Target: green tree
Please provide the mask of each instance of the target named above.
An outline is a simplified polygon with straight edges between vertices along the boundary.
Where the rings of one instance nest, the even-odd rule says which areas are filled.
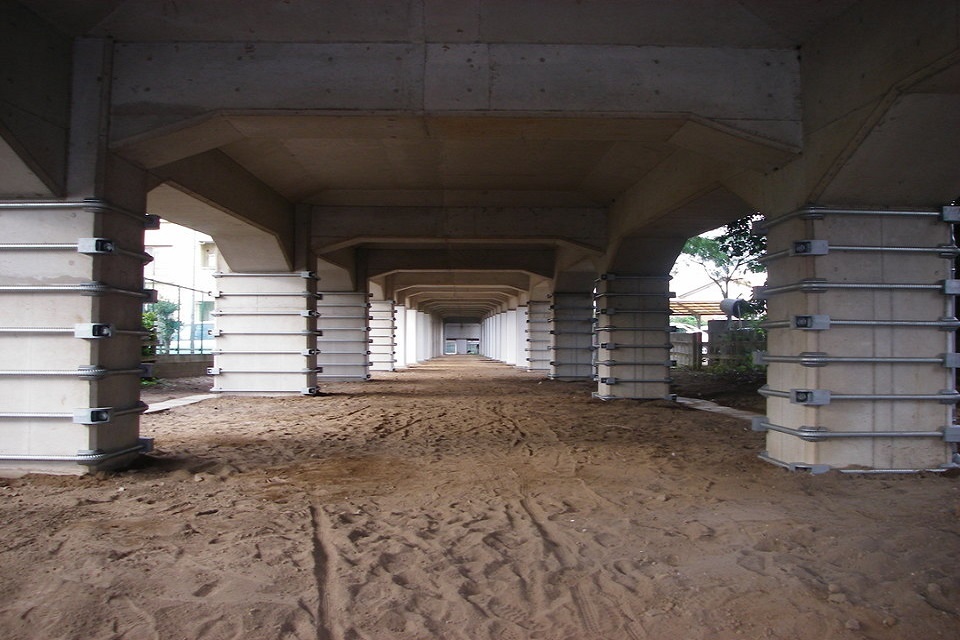
[[[724,298],[729,298],[731,283],[742,280],[747,273],[764,273],[765,267],[758,259],[764,254],[766,247],[765,237],[751,234],[752,223],[761,218],[761,214],[754,214],[737,220],[725,226],[717,237],[698,236],[689,239],[681,252],[689,257],[690,261],[700,266],[708,277],[720,290]]]
[[[154,332],[161,352],[169,351],[169,346],[173,338],[182,326],[182,322],[176,319],[176,314],[179,310],[178,304],[165,300],[158,300],[158,302],[149,305],[143,315],[143,323],[145,328]]]

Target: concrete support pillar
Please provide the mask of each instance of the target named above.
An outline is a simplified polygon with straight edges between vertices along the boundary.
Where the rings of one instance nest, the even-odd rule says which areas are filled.
[[[480,351],[483,356],[490,358],[492,358],[492,346],[493,342],[492,329],[493,316],[489,316],[484,318],[481,324],[481,340]]]
[[[515,366],[527,369],[526,353],[526,349],[528,334],[528,327],[527,323],[528,317],[528,306],[522,305],[517,308],[517,314],[515,326],[514,353]]]
[[[496,333],[496,328],[497,324],[496,315],[488,316],[484,321],[483,348],[483,354],[492,359],[496,359],[498,345],[498,341]]]
[[[494,354],[494,323],[493,316],[486,317],[482,324],[481,353],[486,357],[493,358]]]
[[[420,361],[417,347],[418,339],[418,324],[419,312],[415,309],[406,308],[405,336],[405,341],[406,361],[408,366],[416,363]]]
[[[779,465],[820,471],[832,468],[888,469],[893,470],[936,469],[955,461],[960,431],[954,426],[956,393],[955,315],[954,297],[960,290],[952,269],[957,254],[951,227],[960,212],[955,206],[940,211],[830,210],[811,208],[767,220],[769,281],[761,292],[768,302],[768,351],[759,358],[768,365],[767,416],[755,422],[755,429],[767,431],[767,450],[762,456]]]
[[[88,470],[121,466],[131,461],[147,444],[139,441],[139,416],[146,407],[138,401],[141,374],[142,306],[148,295],[143,289],[142,266],[150,258],[143,253],[144,213],[124,211],[102,200],[0,203],[0,379],[0,470],[83,474]]]
[[[396,345],[395,348],[395,368],[404,368],[408,365],[407,358],[407,331],[406,327],[407,319],[407,308],[403,305],[394,305],[394,333]]]
[[[502,343],[502,360],[507,364],[515,366],[518,364],[518,312],[515,308],[500,314],[503,320]]]
[[[670,392],[669,298],[673,295],[668,291],[669,276],[636,276],[606,273],[597,282],[595,298],[597,311],[597,345],[598,389],[595,396],[605,399],[619,398],[650,399],[666,398]]]
[[[322,292],[317,304],[318,314],[317,327],[320,331],[316,345],[318,352],[317,363],[324,371],[319,375],[320,379],[330,381],[360,381],[369,379],[370,353],[369,323],[370,319],[368,296],[365,292],[334,292]]]
[[[550,308],[552,313],[550,320],[551,326],[550,332],[553,337],[551,368],[550,378],[561,380],[589,380],[594,376],[593,355],[593,300],[591,291],[583,292],[555,292]]]
[[[527,368],[532,371],[550,371],[551,352],[550,348],[553,344],[552,336],[550,332],[550,301],[530,301],[528,306],[527,321],[527,335],[525,345],[526,360]]]
[[[431,350],[430,345],[431,337],[430,316],[423,312],[417,311],[417,361],[422,362],[427,360],[431,357]]]
[[[370,334],[370,370],[375,371],[393,371],[395,367],[396,343],[395,331],[396,333],[394,304],[393,300],[375,300],[370,303],[370,318],[369,322]]]
[[[213,392],[229,394],[316,394],[318,371],[316,350],[317,280],[313,272],[304,271],[288,273],[215,273],[218,289],[215,293],[215,308],[217,346],[214,352],[215,365],[211,371],[217,376]]]
[[[432,314],[430,317],[432,334],[432,353],[431,357],[436,357],[442,355],[444,350],[443,323],[441,318]]]

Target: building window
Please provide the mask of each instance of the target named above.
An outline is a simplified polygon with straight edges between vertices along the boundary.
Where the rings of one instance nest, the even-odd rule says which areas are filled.
[[[211,242],[200,242],[200,264],[202,268],[209,269],[215,269],[217,266],[217,249],[215,243]]]

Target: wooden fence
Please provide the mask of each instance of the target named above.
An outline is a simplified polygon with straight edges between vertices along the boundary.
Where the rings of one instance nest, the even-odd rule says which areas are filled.
[[[725,366],[730,367],[753,366],[753,352],[766,350],[766,336],[763,331],[750,327],[742,327],[738,321],[730,322],[723,320],[708,322],[709,339],[707,351],[707,361],[709,366]]]
[[[675,361],[676,366],[694,369],[700,369],[703,364],[703,342],[701,333],[685,333],[676,332],[668,334],[672,346],[670,354],[671,360]]]

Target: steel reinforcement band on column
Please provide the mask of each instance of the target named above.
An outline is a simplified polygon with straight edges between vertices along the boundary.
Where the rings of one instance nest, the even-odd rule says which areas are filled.
[[[755,364],[815,368],[854,365],[904,368],[921,365],[937,365],[947,370],[943,376],[926,367],[911,369],[924,372],[915,382],[949,383],[960,364],[960,354],[954,353],[952,332],[960,328],[960,321],[954,316],[955,296],[960,295],[960,281],[953,279],[953,263],[960,251],[954,242],[950,225],[960,223],[960,207],[954,205],[933,209],[843,208],[811,205],[759,224],[757,231],[763,233],[796,219],[825,220],[831,217],[901,218],[906,221],[896,227],[902,230],[911,218],[943,222],[942,232],[927,224],[914,245],[903,241],[903,234],[896,236],[900,242],[885,246],[855,243],[861,236],[847,229],[847,237],[802,237],[786,241],[786,247],[770,251],[761,261],[767,263],[785,259],[809,261],[810,266],[836,253],[871,256],[911,256],[914,272],[902,282],[887,282],[885,276],[877,276],[877,281],[836,282],[821,278],[805,278],[795,282],[757,288],[755,297],[771,299],[787,294],[811,294],[872,292],[892,296],[922,293],[909,298],[910,313],[932,311],[927,319],[886,317],[872,318],[836,318],[822,301],[815,307],[819,313],[794,314],[782,319],[769,319],[760,326],[771,331],[831,332],[852,329],[934,329],[945,333],[940,353],[924,353],[884,348],[881,355],[853,355],[808,351],[795,354],[758,352],[755,356]],[[766,385],[759,390],[761,396],[815,409],[838,403],[892,403],[896,405],[933,402],[948,406],[943,411],[952,416],[960,395],[954,386],[937,390],[905,388],[900,384],[883,386],[871,392],[853,393],[840,390],[817,388],[776,389]],[[783,434],[806,442],[819,443],[835,440],[924,438],[937,438],[951,444],[954,462],[945,466],[958,464],[957,443],[960,439],[960,427],[950,424],[944,428],[911,429],[884,424],[869,432],[861,429],[837,430],[821,425],[800,427],[776,424],[765,417],[754,420],[754,430]],[[817,472],[829,469],[829,465],[785,462],[765,452],[760,456],[769,462],[790,468],[808,468]],[[931,271],[949,277],[931,282],[921,282],[924,260],[929,258],[945,261]],[[868,472],[907,472],[921,469],[916,464],[904,469],[867,469]],[[792,451],[791,446],[777,444],[778,451]],[[898,309],[887,303],[893,316]],[[819,227],[805,226],[806,232]],[[940,455],[931,449],[927,455]]]

